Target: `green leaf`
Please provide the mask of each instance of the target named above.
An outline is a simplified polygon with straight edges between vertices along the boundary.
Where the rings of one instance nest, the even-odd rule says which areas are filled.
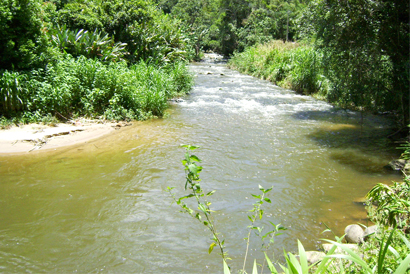
[[[259,195],[250,194],[255,198],[257,199],[261,199],[261,196]]]
[[[202,170],[203,169],[198,166],[194,164],[189,164],[188,167],[189,171],[195,175],[197,175],[198,172]]]
[[[199,204],[198,207],[202,212],[207,213],[207,211],[204,205],[203,204]]]
[[[199,146],[187,145],[182,145],[182,144],[179,146],[186,148],[188,150],[194,150],[200,148]]]
[[[384,261],[388,248],[389,247],[392,240],[393,235],[396,229],[395,227],[391,232],[386,243],[384,247],[383,246],[384,237],[382,240],[380,244],[379,254],[378,259],[378,273],[382,273],[382,272]]]
[[[191,161],[201,162],[201,161],[197,156],[193,155],[191,155],[190,158]]]
[[[368,273],[372,273],[371,269],[370,268],[366,262],[361,259],[359,255],[358,255],[352,250],[341,243],[336,242],[328,240],[324,240],[326,241],[333,244],[338,247],[342,249],[350,255],[342,255],[338,254],[334,255],[329,255],[325,257],[338,258],[343,258],[354,262],[362,267],[364,271]],[[331,252],[333,250],[334,253],[334,250],[332,246]],[[331,253],[330,251],[328,254]]]
[[[216,243],[215,242],[211,243],[211,245],[209,247],[208,253],[211,254],[211,253],[216,245]]]
[[[264,211],[262,210],[260,210],[259,213],[259,219],[262,219]]]
[[[266,253],[267,252],[264,252],[265,256],[268,266],[268,267],[272,274],[278,274],[278,273],[276,269],[272,263],[270,259]]]
[[[265,201],[269,203],[271,203],[271,200],[268,198],[264,198]]]
[[[223,264],[224,274],[231,274],[228,266],[225,260],[223,260]]]
[[[301,267],[302,273],[307,274],[308,274],[308,265],[307,258],[304,247],[303,247],[302,243],[298,240],[298,248],[299,256]]]
[[[214,190],[209,192],[205,195],[207,196],[210,196],[214,194],[216,191]]]
[[[257,268],[256,259],[254,261],[252,274],[258,274]]]
[[[406,273],[406,269],[407,271],[410,263],[410,253],[401,263],[394,273],[392,274],[401,274]]]

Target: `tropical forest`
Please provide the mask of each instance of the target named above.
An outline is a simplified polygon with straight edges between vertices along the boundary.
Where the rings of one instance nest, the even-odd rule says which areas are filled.
[[[323,273],[410,273],[410,5],[407,0],[44,0],[0,0],[0,273],[11,273],[279,273],[294,274]]]

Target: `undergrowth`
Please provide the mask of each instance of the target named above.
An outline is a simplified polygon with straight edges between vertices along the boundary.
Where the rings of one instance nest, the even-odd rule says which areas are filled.
[[[133,119],[142,120],[152,117],[162,117],[168,105],[168,99],[179,95],[188,93],[193,83],[193,78],[189,73],[185,63],[170,64],[165,67],[160,67],[141,62],[129,67],[123,62],[104,64],[98,60],[88,59],[82,56],[76,59],[67,54],[64,59],[54,64],[49,64],[46,68],[22,72],[12,72],[5,70],[0,73],[0,120],[3,128],[8,124],[38,122],[42,122],[53,117],[63,121],[75,116],[84,116],[92,118],[100,118],[112,120],[128,120]]]
[[[321,55],[311,46],[295,43],[285,43],[281,41],[271,41],[271,42],[250,47],[243,52],[234,54],[233,58],[229,61],[228,66],[233,69],[237,69],[241,72],[249,74],[253,76],[268,80],[282,87],[291,89],[303,94],[323,93],[324,95],[327,91],[327,81],[322,74],[320,66],[319,67]]]

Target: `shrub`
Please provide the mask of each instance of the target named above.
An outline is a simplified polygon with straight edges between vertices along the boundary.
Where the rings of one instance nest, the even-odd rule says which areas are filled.
[[[50,114],[59,118],[70,117],[75,114],[93,117],[103,116],[108,119],[144,119],[154,116],[162,116],[168,105],[167,100],[179,93],[188,91],[192,84],[192,78],[182,64],[176,64],[168,69],[163,69],[141,62],[128,68],[126,62],[104,64],[97,60],[88,59],[82,56],[76,59],[67,55],[66,58],[55,64],[49,64],[45,70],[39,69],[24,74],[15,72],[4,71],[0,79],[0,105],[3,115],[8,118],[16,115],[30,117],[46,116]]]
[[[5,0],[0,2],[0,69],[27,69],[35,65],[42,48],[41,37],[42,36],[41,29],[42,23],[39,15],[41,8],[41,0]]]
[[[326,86],[321,84],[324,79],[321,72],[320,61],[321,55],[312,47],[305,45],[301,45],[294,43],[284,43],[281,41],[272,41],[263,45],[259,45],[247,48],[244,52],[235,54],[228,64],[231,67],[260,78],[267,79],[283,87],[292,89],[300,93],[307,94],[316,93]]]
[[[105,63],[114,61],[115,62],[121,61],[127,53],[125,49],[127,44],[119,42],[115,43],[113,38],[109,37],[108,34],[102,36],[102,32],[96,29],[93,33],[83,29],[79,30],[69,30],[66,25],[51,28],[47,33],[52,45],[60,50],[61,52],[68,53],[75,57],[82,56],[89,58],[96,58]]]

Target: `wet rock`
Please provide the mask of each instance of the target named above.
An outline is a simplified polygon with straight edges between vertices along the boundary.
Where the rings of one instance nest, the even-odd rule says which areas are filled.
[[[353,204],[354,203],[358,205],[362,205],[365,206],[366,204],[366,198],[364,197],[360,197],[362,198],[357,198],[353,200]]]
[[[388,167],[392,169],[392,170],[399,171],[409,172],[410,170],[410,161],[408,160],[400,159],[396,159],[398,160],[394,160],[389,163]]]
[[[118,124],[111,126],[114,127],[115,130],[118,130],[122,127],[131,126],[132,124],[133,123],[121,122],[116,123]]]
[[[184,100],[180,98],[173,98],[168,100],[171,102],[180,103],[184,102]]]
[[[322,260],[326,255],[324,252],[314,251],[306,251],[306,255],[308,263],[310,264],[314,264]]]
[[[356,224],[352,224],[354,225],[350,225],[345,228],[345,239],[347,243],[359,243],[363,242],[364,234],[362,227]]]

